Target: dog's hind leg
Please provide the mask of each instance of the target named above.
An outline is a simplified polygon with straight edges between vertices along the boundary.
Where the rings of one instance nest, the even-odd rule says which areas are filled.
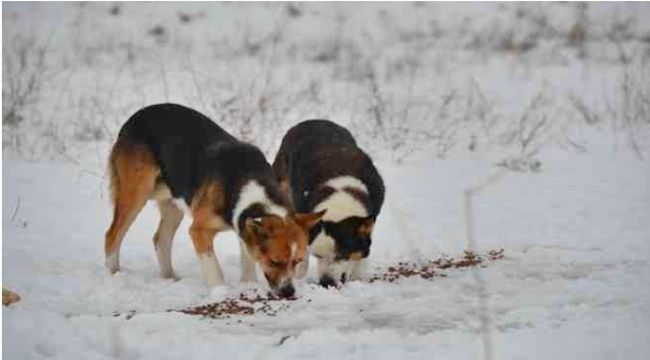
[[[172,244],[174,236],[183,219],[183,211],[176,206],[170,198],[166,200],[158,201],[158,207],[161,215],[161,219],[153,240],[160,271],[161,278],[174,278],[174,274],[171,260]]]
[[[111,225],[106,233],[105,245],[106,266],[112,274],[119,270],[119,254],[121,243],[126,233],[138,214],[142,209],[153,191],[156,178],[159,174],[159,170],[154,161],[152,154],[146,148],[125,146],[118,141],[111,154],[110,160],[111,186],[113,194],[114,208],[114,215]]]

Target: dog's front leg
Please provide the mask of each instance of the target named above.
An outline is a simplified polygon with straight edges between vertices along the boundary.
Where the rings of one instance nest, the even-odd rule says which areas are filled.
[[[350,268],[349,273],[347,277],[349,281],[352,281],[359,280],[364,276],[366,264],[366,259],[359,259],[361,260],[356,260],[350,261]]]
[[[240,240],[240,249],[241,275],[240,282],[257,282],[256,269],[256,264],[250,255],[246,246],[244,242]]]
[[[190,229],[190,233],[206,283],[211,288],[218,286],[223,285],[224,281],[223,274],[220,267],[213,248],[213,239],[217,232],[217,229],[203,227],[195,222]]]
[[[319,284],[324,287],[335,287],[337,283],[332,272],[332,260],[327,259],[323,258],[318,258],[318,272]]]

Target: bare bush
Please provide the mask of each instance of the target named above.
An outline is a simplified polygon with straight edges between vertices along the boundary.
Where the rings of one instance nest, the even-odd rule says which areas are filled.
[[[44,82],[46,78],[46,63],[47,45],[38,43],[34,38],[16,32],[7,39],[3,39],[3,88],[2,93],[3,105],[2,109],[3,125],[3,148],[8,147],[14,151],[21,152],[22,135],[18,128],[25,122],[29,106],[37,102]]]
[[[437,158],[444,159],[453,150],[462,146],[472,152],[480,150],[487,151],[497,130],[498,119],[493,104],[484,93],[476,81],[471,81],[466,91],[461,91],[451,88],[437,96],[426,97],[416,92],[418,73],[415,67],[404,84],[391,84],[385,81],[381,81],[374,67],[369,65],[367,75],[367,97],[365,98],[366,110],[365,116],[352,123],[354,131],[360,135],[366,143],[380,151],[386,151],[390,153],[393,160],[399,163],[403,161],[409,156],[420,151],[431,151]],[[403,93],[396,89],[408,89]]]
[[[640,160],[645,160],[644,152],[642,148],[647,145],[641,143],[636,134],[640,126],[646,126],[650,125],[650,80],[648,80],[650,69],[646,68],[639,74],[633,74],[629,71],[625,71],[620,79],[618,95],[612,100],[605,96],[605,101],[612,128],[615,133],[624,132],[629,146]]]
[[[592,126],[600,123],[602,119],[600,115],[595,111],[590,108],[582,99],[575,95],[570,95],[569,100],[576,111],[579,113],[586,124]]]
[[[261,23],[252,23],[243,10],[232,26],[238,31],[197,36],[213,14],[174,8],[168,20],[158,18],[135,26],[134,38],[124,39],[124,30],[113,26],[136,16],[121,5],[105,4],[97,9],[91,3],[72,12],[66,35],[53,51],[27,36],[5,33],[3,98],[4,148],[38,157],[74,158],[96,145],[110,142],[123,122],[140,107],[167,100],[200,109],[239,138],[256,144],[271,156],[287,127],[307,118],[329,118],[351,128],[364,147],[399,163],[420,153],[445,158],[465,152],[474,157],[507,152],[516,157],[535,152],[559,122],[553,111],[569,109],[585,121],[580,125],[596,126],[609,119],[618,132],[647,124],[648,88],[643,76],[629,76],[620,96],[608,95],[608,109],[593,108],[580,96],[571,96],[568,103],[552,100],[567,84],[565,70],[591,77],[601,76],[605,85],[612,79],[601,72],[623,68],[636,71],[647,51],[647,42],[632,23],[626,25],[630,12],[598,24],[592,4],[502,5],[487,17],[468,15],[463,20],[447,22],[437,17],[433,7],[418,4],[418,11],[432,18],[428,23],[408,24],[379,7],[363,21],[347,8],[320,9],[301,4],[268,5],[270,18]],[[327,17],[328,30],[314,34],[298,34],[309,21]],[[590,50],[591,59],[575,55],[575,49]],[[527,104],[527,97],[549,84],[537,97]],[[522,86],[522,96],[512,96],[510,89]],[[639,134],[631,133],[632,142],[640,145]],[[64,69],[50,78],[53,68]],[[554,17],[556,11],[569,16]],[[231,11],[240,5],[227,5]]]
[[[549,135],[556,120],[550,117],[546,109],[551,108],[552,99],[543,92],[540,92],[534,96],[518,118],[510,124],[510,128],[500,135],[503,145],[514,145],[518,149],[519,157],[529,157],[536,153],[543,144],[547,135]]]

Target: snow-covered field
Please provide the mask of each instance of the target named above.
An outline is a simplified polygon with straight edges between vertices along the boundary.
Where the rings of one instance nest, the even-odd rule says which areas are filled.
[[[645,359],[650,352],[650,35],[649,4],[528,4],[167,4],[3,4],[3,94],[2,257],[3,285],[19,293],[23,300],[2,310],[3,356],[8,359],[272,358],[475,359],[491,354],[493,359]],[[467,246],[462,194],[504,168],[494,165],[508,158],[541,162],[540,172],[510,171],[473,197],[477,251],[505,248],[505,258],[483,267],[445,270],[446,277],[403,279],[395,283],[355,281],[338,290],[316,287],[313,271],[298,287],[299,299],[271,303],[277,313],[208,320],[167,310],[199,305],[266,289],[266,284],[239,284],[238,245],[233,233],[214,241],[229,286],[211,291],[204,286],[184,222],[174,242],[174,262],[179,281],[159,279],[151,240],[158,218],[153,204],[144,209],[123,243],[121,272],[111,277],[103,268],[103,236],[111,217],[105,178],[105,159],[118,128],[139,107],[162,101],[182,102],[207,114],[238,136],[260,145],[271,159],[285,129],[309,117],[327,117],[349,126],[375,158],[387,184],[387,201],[376,228],[367,274],[403,261],[421,262],[443,256],[459,256]]]

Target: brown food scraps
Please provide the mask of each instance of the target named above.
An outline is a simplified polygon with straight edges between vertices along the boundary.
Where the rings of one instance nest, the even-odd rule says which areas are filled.
[[[177,312],[214,319],[225,319],[240,315],[252,315],[256,313],[261,313],[271,316],[276,316],[278,312],[288,309],[291,299],[283,299],[269,294],[264,297],[256,292],[252,294],[241,293],[238,298],[227,298],[218,302],[179,310],[177,309],[167,310],[171,312]],[[447,275],[440,270],[470,267],[485,264],[486,260],[491,261],[499,260],[504,258],[504,249],[488,251],[483,257],[466,250],[462,258],[441,258],[429,261],[423,265],[410,262],[402,262],[390,267],[384,272],[376,275],[369,279],[370,283],[377,281],[394,282],[399,279],[416,276],[430,280],[434,277],[443,277]],[[125,312],[127,321],[135,315],[135,311]],[[115,313],[114,316],[120,316],[125,314]],[[306,300],[311,303],[311,298]]]
[[[250,315],[255,312],[253,307],[240,304],[237,300],[231,299],[226,299],[220,302],[209,304],[181,310],[177,311],[190,315],[199,315],[210,318],[221,318],[228,315]]]
[[[184,313],[190,315],[198,315],[215,319],[228,318],[232,315],[251,315],[257,312],[263,313],[269,316],[275,316],[279,312],[288,308],[288,304],[281,300],[294,300],[292,299],[283,299],[273,296],[263,297],[258,294],[254,296],[241,293],[237,299],[228,298],[219,302],[209,304],[181,310],[170,310]],[[278,306],[271,305],[274,302],[278,302]]]
[[[484,259],[480,256],[470,251],[465,251],[463,257],[459,259],[449,258],[442,258],[435,260],[431,260],[424,264],[425,265],[409,262],[400,262],[395,266],[391,266],[384,272],[371,277],[370,282],[381,281],[393,282],[401,278],[406,278],[416,276],[426,279],[431,279],[435,276],[444,277],[447,275],[437,271],[452,268],[461,268],[475,266],[483,263]],[[491,261],[503,259],[504,248],[499,250],[492,250],[487,253],[487,259]]]

